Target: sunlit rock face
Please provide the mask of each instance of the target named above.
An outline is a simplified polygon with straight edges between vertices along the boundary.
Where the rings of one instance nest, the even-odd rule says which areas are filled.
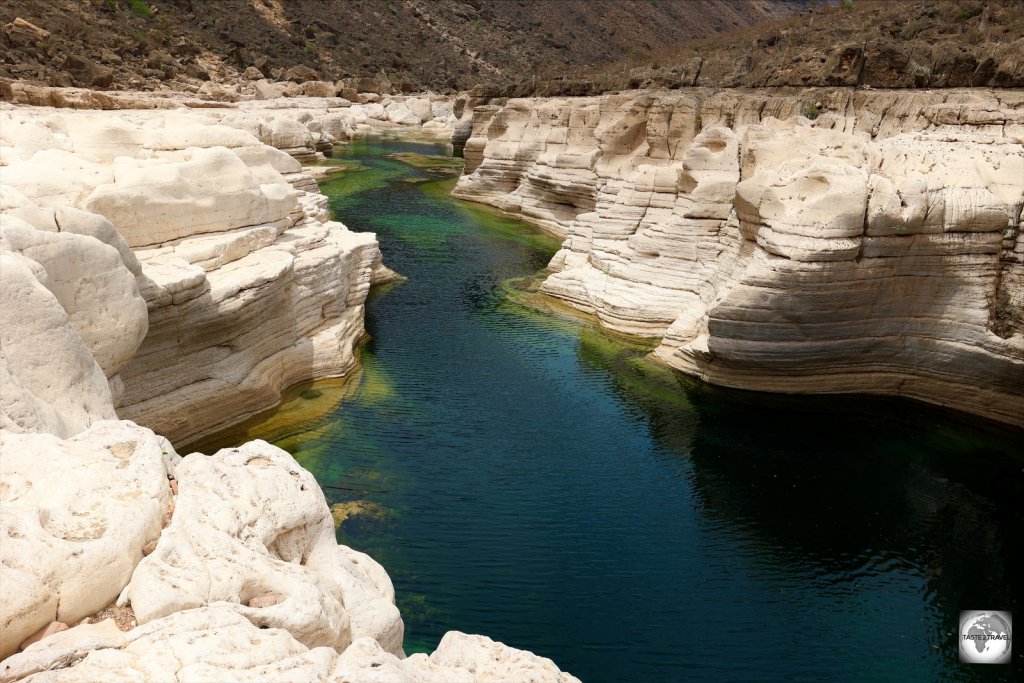
[[[328,683],[351,681],[386,681],[390,683],[503,683],[509,681],[532,681],[538,683],[578,683],[578,679],[558,669],[551,660],[492,641],[484,636],[472,636],[453,631],[445,635],[435,652],[401,658],[384,650],[378,642],[368,637],[357,638],[343,653],[327,647],[309,648],[280,628],[259,628],[225,603],[182,611],[121,634],[110,620],[69,630],[0,663],[0,681],[87,683],[99,680],[164,680],[170,676],[178,680],[284,681]]]
[[[570,683],[578,679],[560,671],[550,660],[480,637],[450,631],[432,655],[418,654],[406,659],[402,647],[403,627],[388,574],[373,558],[336,543],[331,513],[315,479],[286,452],[259,440],[209,456],[197,452],[180,458],[166,439],[128,421],[101,421],[68,440],[44,433],[0,433],[0,461],[4,484],[0,494],[0,577],[6,589],[0,595],[0,681],[164,680],[169,674],[189,680],[329,681],[376,680],[422,682],[531,680]],[[74,624],[116,601],[133,609],[133,628],[122,630],[110,620],[80,624],[17,649],[32,634],[51,623]]]
[[[768,391],[899,394],[1017,424],[1024,424],[1024,245],[1018,228],[1024,197],[1024,95],[1012,92],[875,93],[846,90],[811,90],[793,94],[693,91],[627,93],[590,98],[510,100],[505,106],[479,107],[465,150],[467,166],[454,194],[518,213],[566,239],[541,290],[594,315],[614,330],[663,339],[655,355],[674,367],[717,384]]]
[[[49,295],[56,298],[107,380],[107,390],[97,384],[91,361],[70,369],[75,354],[66,351],[62,363],[5,363],[2,400],[4,425],[29,427],[46,423],[53,432],[68,436],[88,426],[82,404],[107,404],[103,418],[119,416],[145,424],[181,444],[277,403],[282,389],[300,380],[346,373],[354,364],[353,345],[362,334],[363,303],[372,280],[387,277],[373,234],[352,232],[328,217],[325,198],[300,164],[336,142],[379,128],[407,125],[445,136],[457,121],[446,98],[399,96],[364,106],[337,97],[264,100],[196,109],[170,108],[193,102],[126,94],[107,105],[139,108],[108,111],[6,106],[0,113],[0,248],[28,259]],[[41,342],[12,304],[5,355],[51,357],[62,335]],[[4,287],[29,287],[20,270],[12,268]],[[76,102],[54,98],[61,89],[44,89],[53,103],[70,106]]]
[[[380,255],[374,235],[354,233],[328,218],[324,198],[295,157],[267,143],[275,141],[286,149],[303,144],[301,133],[287,134],[290,125],[308,133],[309,109],[98,112],[20,108],[0,111],[0,141],[3,150],[0,247],[32,262],[42,288],[34,297],[54,296],[94,360],[68,371],[55,364],[12,363],[4,392],[11,423],[27,426],[67,422],[66,428],[48,430],[66,437],[88,426],[82,402],[107,404],[90,414],[131,419],[181,443],[275,404],[283,388],[301,379],[346,373],[354,363],[353,344],[362,334],[363,303],[375,273],[380,273]],[[60,335],[41,345],[29,327],[35,323],[12,304],[4,311],[19,320],[4,330],[11,338],[5,354],[51,354]],[[30,287],[14,282],[23,269],[12,269],[4,287]],[[110,388],[93,381],[97,362]]]
[[[174,516],[153,551],[136,569],[125,594],[141,624],[181,611],[221,601],[237,604],[237,610],[258,626],[284,628],[309,647],[325,646],[343,650],[357,637],[370,636],[391,653],[401,653],[403,625],[394,602],[394,592],[388,574],[368,556],[336,544],[333,519],[315,479],[287,453],[259,440],[235,449],[225,449],[210,457],[199,453],[186,456],[175,469],[178,490]]]
[[[167,480],[173,451],[166,440],[128,422],[102,421],[66,441],[47,433],[0,433],[0,465],[4,482],[0,492],[0,582],[5,588],[0,594],[0,658],[12,654],[27,637],[54,620],[72,624],[92,614],[114,601],[142,558],[144,546],[159,537],[163,519],[173,496]]]

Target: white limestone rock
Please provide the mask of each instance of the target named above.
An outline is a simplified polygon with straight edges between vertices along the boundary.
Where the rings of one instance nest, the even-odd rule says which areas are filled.
[[[76,206],[98,186],[113,181],[113,173],[109,166],[58,148],[37,152],[19,163],[6,167],[3,179],[4,184],[14,187],[42,207],[56,208],[63,206]],[[0,126],[0,135],[4,134]]]
[[[430,113],[430,119],[447,121],[454,116],[453,103],[450,101],[441,101],[435,100],[430,103],[431,108]]]
[[[380,102],[371,102],[362,105],[362,110],[368,119],[384,120],[388,120],[388,113]]]
[[[18,434],[7,431],[0,432],[0,468],[3,478],[0,490],[0,648],[0,659],[12,653],[23,639],[54,619],[71,624],[111,603],[127,583],[147,543],[158,536],[171,495],[167,476],[173,452],[166,440],[128,422],[97,422],[85,432],[64,441],[51,434]]]
[[[0,428],[19,432],[40,431],[67,437],[82,431],[95,420],[115,418],[111,393],[104,372],[75,328],[61,303],[49,289],[50,277],[42,265],[26,257],[7,251],[0,251]]]
[[[122,374],[127,389],[117,408],[122,416],[155,428],[178,442],[193,439],[243,416],[274,406],[284,388],[306,378],[344,374],[355,364],[353,348],[362,333],[362,308],[380,255],[375,237],[369,233],[352,233],[337,223],[311,223],[273,234],[257,228],[186,240],[143,260],[143,278],[154,285],[144,291],[150,306],[150,333]]]
[[[242,160],[226,148],[193,149],[184,161],[167,163],[119,158],[113,165],[114,182],[98,186],[83,203],[84,208],[108,218],[132,247],[158,244],[202,233],[219,232],[238,227],[272,223],[286,219],[296,206],[296,195],[284,184],[259,184]]]
[[[405,659],[400,659],[382,650],[377,643],[369,639],[357,640],[339,656],[328,679],[332,682],[357,681],[368,683],[504,683],[512,681],[528,681],[536,683],[578,683],[579,679],[559,669],[551,660],[526,651],[516,649],[482,636],[450,631],[442,639],[434,653],[413,655]]]
[[[92,650],[115,648],[124,643],[124,635],[112,618],[96,623],[84,623],[72,628],[61,631],[35,643],[24,651],[0,661],[0,683],[8,683],[26,678],[41,671],[51,670],[67,663],[78,662]]]
[[[152,151],[169,151],[186,150],[190,148],[203,148],[226,147],[232,149],[257,145],[259,141],[253,133],[238,127],[211,123],[202,124],[195,122],[184,121],[177,125],[167,125],[146,131],[146,136],[141,142],[144,149]]]
[[[432,655],[417,654],[403,660],[384,650],[372,638],[359,638],[341,654],[327,647],[309,649],[279,628],[258,629],[224,602],[182,612],[139,626],[123,634],[107,623],[78,627],[54,636],[0,663],[0,683],[90,683],[94,681],[182,680],[193,681],[294,681],[298,683],[503,683],[523,681],[538,683],[578,683],[578,679],[558,669],[551,660],[477,636],[448,632]]]
[[[37,230],[17,219],[0,215],[0,249],[20,254],[39,264],[46,272],[45,284],[67,314],[70,322],[108,378],[113,377],[132,357],[146,335],[148,321],[146,305],[139,293],[134,274],[126,267],[118,250],[92,237],[65,231],[60,233]],[[104,234],[102,219],[95,221],[78,219],[83,230],[95,229]],[[80,217],[63,210],[59,215],[65,224],[74,222]],[[31,316],[31,308],[23,310],[25,317]],[[112,235],[106,234],[108,238],[116,242]]]
[[[417,117],[419,123],[423,123],[429,121],[434,118],[432,103],[428,98],[410,98],[405,99],[402,103],[411,113]]]
[[[264,442],[255,440],[237,449],[225,449],[212,456],[190,454],[177,466],[178,494],[173,520],[161,536],[155,550],[140,563],[126,592],[140,624],[218,601],[235,603],[238,612],[260,627],[284,628],[309,647],[326,646],[343,650],[355,637],[371,636],[389,651],[400,654],[403,630],[391,583],[383,569],[367,556],[336,545],[332,515],[314,478],[287,453]],[[252,598],[267,594],[283,596],[280,602],[266,607],[246,607]]]
[[[1024,203],[1024,97],[1003,90],[902,94],[826,89],[789,94],[694,90],[637,92],[588,98],[521,100],[476,108],[465,149],[466,169],[453,194],[514,212],[565,239],[540,290],[593,315],[615,330],[663,339],[654,355],[672,366],[714,383],[765,391],[899,394],[1020,425],[1024,424],[1024,246],[1016,220]],[[809,97],[826,111],[812,123],[803,117]]]
[[[125,267],[136,277],[141,273],[141,267],[135,255],[123,237],[110,222],[101,215],[70,207],[58,207],[55,211],[54,217],[59,231],[77,234],[92,237],[116,249]]]
[[[405,103],[393,102],[385,108],[387,120],[400,125],[418,126],[422,123],[422,119],[408,108]]]
[[[381,257],[373,235],[352,233],[339,223],[328,222],[325,199],[295,158],[317,154],[307,144],[321,145],[330,134],[310,130],[344,123],[349,103],[340,99],[295,98],[278,102],[247,102],[245,108],[106,112],[17,108],[1,111],[0,143],[13,151],[0,190],[0,212],[27,222],[39,230],[87,234],[117,249],[149,309],[149,332],[139,352],[100,355],[119,414],[158,429],[176,441],[195,438],[276,403],[286,385],[316,376],[345,374],[354,364],[353,346],[362,333],[362,304]],[[106,335],[107,342],[130,348],[134,334]],[[141,311],[137,298],[124,311]],[[130,357],[124,372],[109,374]],[[99,298],[96,306],[112,312]]]
[[[322,681],[337,653],[327,648],[309,650],[282,629],[258,629],[226,604],[221,604],[177,613],[124,633],[108,628],[79,626],[40,643],[0,664],[0,679],[3,683],[57,681],[65,682],[186,680],[191,681]]]

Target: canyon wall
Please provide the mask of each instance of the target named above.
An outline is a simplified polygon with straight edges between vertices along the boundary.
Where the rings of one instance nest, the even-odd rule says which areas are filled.
[[[905,396],[1024,426],[1024,243],[1019,232],[1024,197],[1024,92],[990,90],[880,91],[837,89],[635,91],[589,98],[521,99],[477,107],[465,149],[466,167],[453,195],[490,204],[527,219],[565,239],[540,290],[595,316],[612,330],[662,339],[654,355],[675,368],[715,384],[765,391],[813,393],[867,393]]]
[[[363,307],[371,283],[389,278],[373,233],[355,233],[328,217],[327,200],[297,159],[312,160],[333,141],[384,126],[444,130],[453,123],[450,105],[422,98],[358,107],[338,98],[277,100],[233,106],[193,108],[135,94],[116,101],[147,108],[105,111],[0,105],[0,587],[0,681],[190,680],[435,681],[531,680],[572,683],[551,661],[480,637],[450,631],[433,654],[404,657],[402,623],[389,575],[372,558],[336,543],[334,520],[316,480],[287,453],[261,440],[211,454],[178,455],[169,439],[181,444],[275,404],[285,386],[306,378],[343,374],[354,364],[353,345],[363,333]],[[32,94],[66,102],[89,101],[86,95],[36,89]]]
[[[130,272],[119,277],[135,281],[113,288],[122,299],[137,286],[139,296],[125,304],[136,312],[125,331],[96,324],[88,339],[105,372],[118,416],[150,427],[177,443],[185,443],[277,403],[282,389],[301,380],[346,373],[354,362],[353,345],[362,334],[363,303],[371,283],[387,276],[373,234],[352,232],[328,218],[325,198],[298,161],[324,158],[316,151],[376,126],[424,123],[408,104],[425,103],[425,121],[442,126],[451,115],[451,107],[432,107],[428,99],[361,106],[333,98],[245,103],[241,107],[110,112],[13,107],[0,111],[3,186],[0,208],[5,220],[5,241],[18,230],[18,244],[68,242],[67,232],[93,231],[119,250]],[[98,303],[96,287],[67,294],[86,306],[123,309],[121,304]],[[66,255],[57,252],[50,257],[59,271]],[[119,344],[126,348],[108,351],[97,347]]]

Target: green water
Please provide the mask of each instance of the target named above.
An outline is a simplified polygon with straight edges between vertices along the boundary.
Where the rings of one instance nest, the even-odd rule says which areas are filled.
[[[338,540],[371,554],[391,573],[406,626],[406,650],[430,651],[448,628],[482,634],[549,657],[585,681],[774,680],[1010,680],[1022,667],[970,666],[956,662],[957,612],[962,608],[1007,609],[1024,615],[1021,540],[1024,536],[1021,434],[901,401],[862,398],[785,397],[714,389],[646,361],[649,345],[609,336],[580,319],[547,310],[532,287],[558,245],[533,227],[448,196],[452,171],[444,145],[375,138],[346,146],[341,155],[349,170],[321,185],[336,215],[354,230],[378,233],[386,263],[409,279],[374,291],[366,309],[369,340],[360,350],[361,371],[347,381],[318,382],[293,389],[279,412],[217,438],[221,446],[261,435],[287,449],[317,476],[339,521]]]

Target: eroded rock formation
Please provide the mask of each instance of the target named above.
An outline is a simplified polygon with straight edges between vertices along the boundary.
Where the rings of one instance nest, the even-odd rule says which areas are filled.
[[[174,452],[166,440],[131,424],[105,420],[66,441],[47,433],[17,434],[4,431],[0,437],[0,461],[4,482],[0,495],[0,552],[4,561],[0,569],[0,657],[12,653],[25,638],[54,620],[72,624],[94,613],[114,601],[142,558],[143,547],[160,535],[162,520],[172,498],[167,476]]]
[[[180,459],[166,440],[130,422],[100,421],[79,436],[63,441],[50,434],[4,434],[0,454],[4,486],[0,499],[0,579],[5,587],[0,596],[0,682],[22,681],[181,680],[323,681],[378,680],[418,682],[531,680],[554,683],[576,682],[549,660],[481,637],[449,632],[432,655],[405,656],[401,646],[403,629],[391,582],[383,568],[366,555],[336,544],[330,511],[316,481],[285,452],[259,440],[209,456],[197,452]],[[19,642],[56,618],[74,624],[117,599],[118,594],[133,607],[139,626],[123,632],[112,620],[81,624],[47,637],[14,654]],[[142,559],[151,539],[156,547]]]
[[[118,415],[151,427],[178,443],[201,436],[243,416],[274,405],[284,387],[306,378],[346,373],[354,361],[351,347],[362,332],[362,305],[372,280],[386,276],[374,236],[351,232],[327,218],[326,201],[297,159],[316,158],[318,148],[388,121],[369,118],[360,106],[334,100],[305,99],[217,109],[108,112],[8,108],[0,113],[0,148],[3,154],[3,248],[34,260],[46,270],[45,282],[109,380],[111,396]],[[103,393],[94,380],[71,381],[58,388],[28,377],[40,364],[18,363],[11,379],[36,388],[20,394],[20,414],[59,411],[64,403],[85,401],[82,393]],[[451,116],[450,107],[433,107],[426,98],[414,104],[426,120],[442,128]],[[16,346],[26,354],[48,354],[53,341]],[[69,436],[87,425],[64,409],[70,427],[54,432]],[[29,335],[33,320],[17,320],[4,333]],[[48,407],[28,405],[40,390]],[[409,112],[404,101],[393,108]]]
[[[576,680],[542,657],[452,631],[433,655],[404,656],[402,624],[390,578],[374,559],[336,543],[332,515],[316,482],[289,454],[264,442],[180,458],[167,437],[182,443],[274,404],[285,387],[304,378],[343,374],[354,364],[353,345],[363,331],[363,305],[371,283],[388,277],[373,233],[355,233],[328,217],[326,199],[299,163],[335,140],[395,124],[388,115],[421,129],[450,130],[455,118],[448,104],[425,99],[372,105],[369,113],[331,98],[197,109],[156,107],[112,112],[4,106],[0,109],[0,654],[0,681],[191,680],[413,681]]]
[[[1024,93],[1008,91],[878,92],[837,89],[795,92],[723,91],[634,92],[593,98],[525,99],[476,108],[473,134],[465,144],[466,171],[453,194],[494,205],[532,221],[566,239],[541,290],[595,316],[611,329],[663,339],[655,355],[674,367],[716,384],[769,391],[898,394],[1024,425],[1024,329],[1021,325],[1023,243],[1019,228],[1024,191]]]
[[[125,593],[140,624],[213,602],[230,602],[256,626],[282,628],[309,647],[327,646],[342,651],[357,637],[370,636],[389,652],[401,655],[403,629],[390,580],[382,568],[366,555],[336,544],[333,520],[316,480],[286,453],[258,440],[211,456],[196,453],[186,457],[174,468],[178,491],[173,517],[153,552],[137,566]],[[253,607],[254,599],[271,595],[278,599]]]

